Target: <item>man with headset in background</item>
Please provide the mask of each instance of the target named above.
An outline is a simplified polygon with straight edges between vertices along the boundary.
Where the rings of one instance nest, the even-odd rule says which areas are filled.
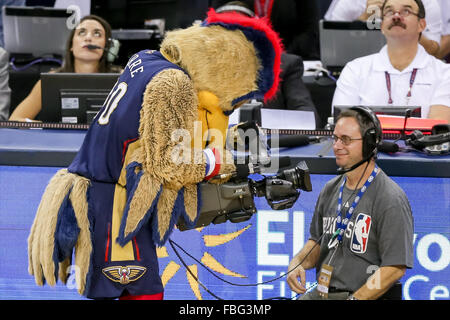
[[[357,20],[366,21],[370,24],[375,23],[374,18],[378,18],[385,0],[333,0],[324,18],[327,20],[336,21],[350,21]],[[420,40],[420,43],[430,55],[437,56],[440,48],[440,41],[442,30],[441,11],[440,3],[436,0],[422,0],[425,8],[427,25]]]
[[[367,107],[357,106],[344,111],[339,116],[333,133],[334,143],[333,147],[339,175],[327,183],[319,195],[310,227],[310,237],[303,249],[291,260],[288,271],[287,281],[292,290],[299,294],[305,293],[305,269],[316,268],[317,287],[300,298],[302,300],[328,299],[345,300],[343,299],[358,300],[387,298],[398,286],[392,287],[404,274],[407,268],[413,268],[413,218],[409,202],[403,190],[380,169],[375,162],[378,144],[381,140],[382,134],[380,123],[374,113]],[[397,298],[401,298],[401,293],[397,293]],[[387,293],[391,286],[394,290]]]
[[[446,64],[427,53],[419,41],[423,32],[426,28],[425,9],[421,0],[385,0],[382,9],[382,21],[381,30],[386,39],[387,43],[378,53],[355,59],[347,64],[340,75],[334,95],[332,105],[366,105],[421,106],[422,118],[440,119],[450,121],[450,65]]]

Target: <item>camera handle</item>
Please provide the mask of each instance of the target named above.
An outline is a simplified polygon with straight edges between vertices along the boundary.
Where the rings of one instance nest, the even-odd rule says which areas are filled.
[[[257,182],[253,180],[250,182],[253,186],[254,192],[256,196],[261,197],[265,196],[268,203],[273,210],[282,210],[287,209],[292,207],[298,198],[300,194],[298,190],[294,188],[293,183],[289,181],[281,179],[275,176],[270,176],[261,181]],[[261,192],[263,189],[265,192]]]

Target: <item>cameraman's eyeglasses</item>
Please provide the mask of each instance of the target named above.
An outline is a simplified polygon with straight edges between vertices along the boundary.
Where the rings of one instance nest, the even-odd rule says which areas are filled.
[[[335,144],[339,140],[341,140],[342,144],[346,146],[350,145],[354,140],[363,140],[363,138],[352,138],[348,136],[344,135],[340,137],[333,134],[333,137],[332,135]]]
[[[397,13],[402,17],[404,18],[410,16],[410,15],[419,16],[419,15],[408,8],[404,8],[400,10],[387,9],[383,14],[383,17],[388,18],[392,17]]]

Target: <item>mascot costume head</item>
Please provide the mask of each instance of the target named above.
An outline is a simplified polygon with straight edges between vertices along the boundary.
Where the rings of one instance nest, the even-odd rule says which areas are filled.
[[[281,41],[266,20],[246,17],[235,13],[218,14],[212,8],[203,23],[167,32],[159,51],[144,50],[131,57],[124,70],[89,129],[82,146],[70,166],[57,172],[48,185],[41,200],[28,240],[29,274],[34,275],[37,285],[55,284],[58,276],[65,283],[73,251],[75,252],[76,278],[79,293],[91,298],[119,297],[125,292],[159,292],[163,290],[159,274],[155,247],[165,244],[179,218],[192,225],[196,222],[201,205],[199,183],[219,173],[229,173],[235,170],[231,154],[224,148],[229,114],[249,99],[270,99],[277,92],[280,71]],[[180,132],[192,138],[187,143],[181,138]],[[142,259],[139,252],[145,252],[148,258]],[[127,260],[130,266],[122,266]]]
[[[206,91],[213,93],[217,98],[222,111],[229,111],[241,101],[251,99],[269,99],[274,96],[278,88],[280,69],[281,43],[275,32],[269,28],[266,20],[250,18],[236,13],[225,13],[219,14],[211,9],[206,20],[200,25],[195,25],[187,29],[168,32],[161,46],[161,51],[186,70],[192,79],[197,92]]]

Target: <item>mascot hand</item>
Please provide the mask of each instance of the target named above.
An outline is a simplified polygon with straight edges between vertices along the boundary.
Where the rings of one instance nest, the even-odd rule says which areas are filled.
[[[232,154],[229,150],[225,149],[223,149],[222,152],[222,161],[221,166],[219,172],[219,174],[227,174],[232,173],[236,171],[236,167],[234,162],[234,158]]]

